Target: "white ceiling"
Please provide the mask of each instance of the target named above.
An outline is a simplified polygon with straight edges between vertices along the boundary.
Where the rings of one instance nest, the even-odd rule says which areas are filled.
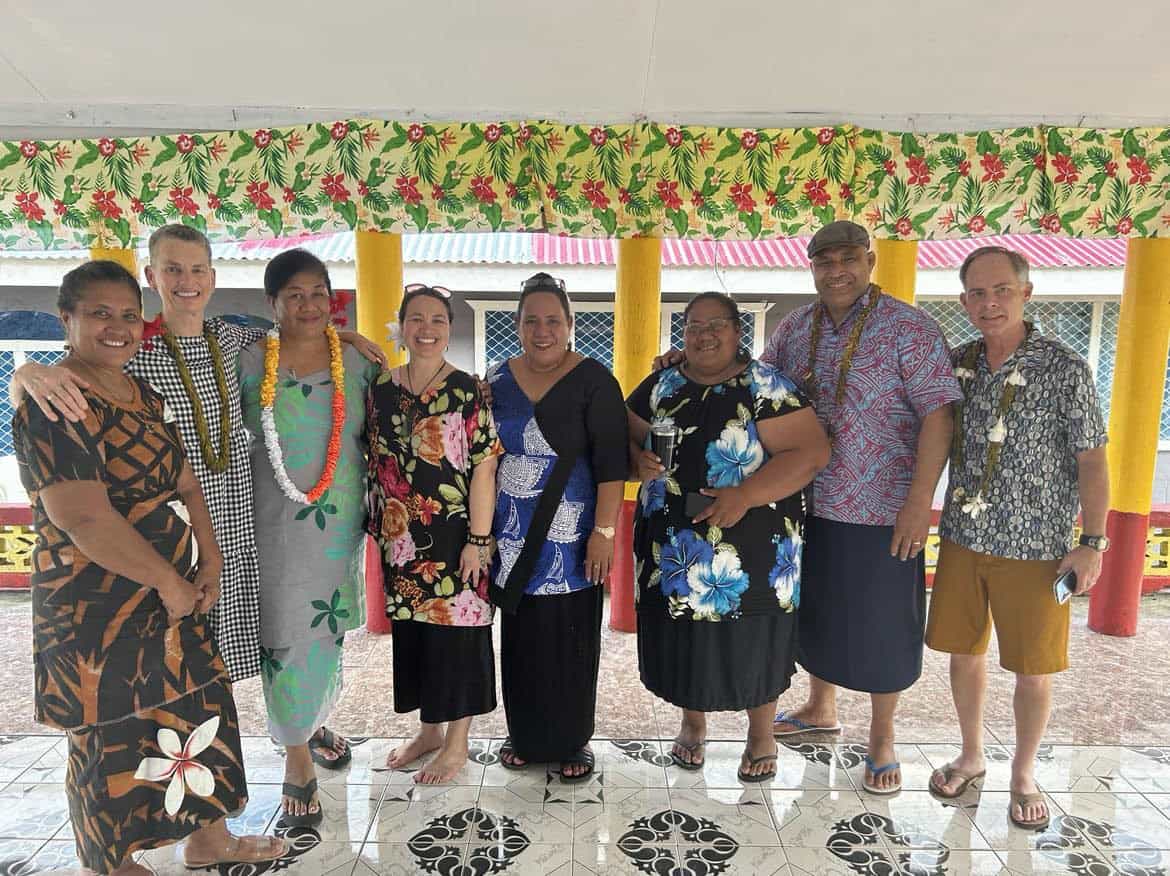
[[[125,132],[232,128],[352,115],[463,120],[522,117],[588,121],[654,120],[761,126],[849,121],[892,129],[964,129],[1044,122],[1099,126],[1170,123],[1170,17],[1163,0],[1103,4],[1097,0],[1023,0],[842,2],[773,0],[257,0],[170,2],[70,0],[0,0],[0,138],[72,136],[97,127]]]

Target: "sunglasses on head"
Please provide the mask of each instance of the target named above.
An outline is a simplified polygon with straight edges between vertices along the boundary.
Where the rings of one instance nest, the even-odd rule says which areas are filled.
[[[558,278],[546,274],[542,274],[529,278],[521,283],[521,292],[545,290],[553,291],[558,290],[563,293],[566,292],[566,285],[564,281]]]
[[[432,286],[420,283],[407,284],[404,288],[404,295],[408,296],[423,292],[431,292],[445,299],[451,298],[452,294],[450,290],[442,286]]]

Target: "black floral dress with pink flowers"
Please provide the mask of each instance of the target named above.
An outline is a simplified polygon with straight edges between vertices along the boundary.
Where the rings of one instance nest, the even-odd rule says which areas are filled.
[[[396,380],[392,371],[383,372],[372,385],[367,398],[369,530],[381,548],[387,615],[393,620],[395,708],[399,713],[421,708],[424,723],[437,723],[494,710],[494,660],[491,641],[493,609],[488,599],[488,570],[485,566],[471,583],[460,579],[460,558],[469,533],[469,494],[476,466],[503,453],[489,406],[483,403],[476,380],[456,369],[418,398]]]

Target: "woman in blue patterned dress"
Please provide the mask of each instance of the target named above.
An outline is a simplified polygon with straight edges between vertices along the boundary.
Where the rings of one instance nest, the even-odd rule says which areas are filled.
[[[601,586],[612,563],[614,533],[628,467],[626,419],[619,384],[603,365],[568,349],[573,314],[562,282],[541,272],[524,283],[518,307],[518,331],[523,352],[489,373],[492,411],[504,449],[497,471],[497,500],[493,528],[499,552],[493,571],[492,600],[503,608],[501,631],[501,676],[509,738],[501,749],[503,766],[517,770],[529,762],[560,761],[563,780],[580,782],[592,772],[593,756],[587,745],[593,733],[603,597]]]
[[[637,560],[639,669],[648,690],[685,710],[671,756],[682,769],[702,768],[707,711],[746,710],[749,718],[748,739],[738,777],[745,782],[761,782],[775,773],[776,747],[771,731],[775,704],[794,671],[795,612],[798,605],[804,509],[801,490],[829,460],[829,443],[807,400],[786,377],[740,350],[741,318],[732,298],[714,292],[697,295],[684,310],[686,361],[648,376],[627,399],[635,467],[642,484],[633,542]],[[668,470],[648,447],[652,423],[676,428],[675,456]]]

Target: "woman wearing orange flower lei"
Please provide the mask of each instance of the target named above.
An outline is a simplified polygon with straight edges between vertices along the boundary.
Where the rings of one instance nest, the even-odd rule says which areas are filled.
[[[326,266],[312,254],[296,248],[274,258],[265,269],[264,286],[277,323],[264,340],[243,350],[239,362],[243,422],[253,436],[251,451],[256,537],[260,571],[261,674],[271,735],[287,749],[282,819],[286,826],[314,827],[322,818],[309,742],[327,718],[341,691],[342,645],[345,633],[364,621],[365,394],[378,369],[350,347],[342,347],[330,322],[331,286]]]

